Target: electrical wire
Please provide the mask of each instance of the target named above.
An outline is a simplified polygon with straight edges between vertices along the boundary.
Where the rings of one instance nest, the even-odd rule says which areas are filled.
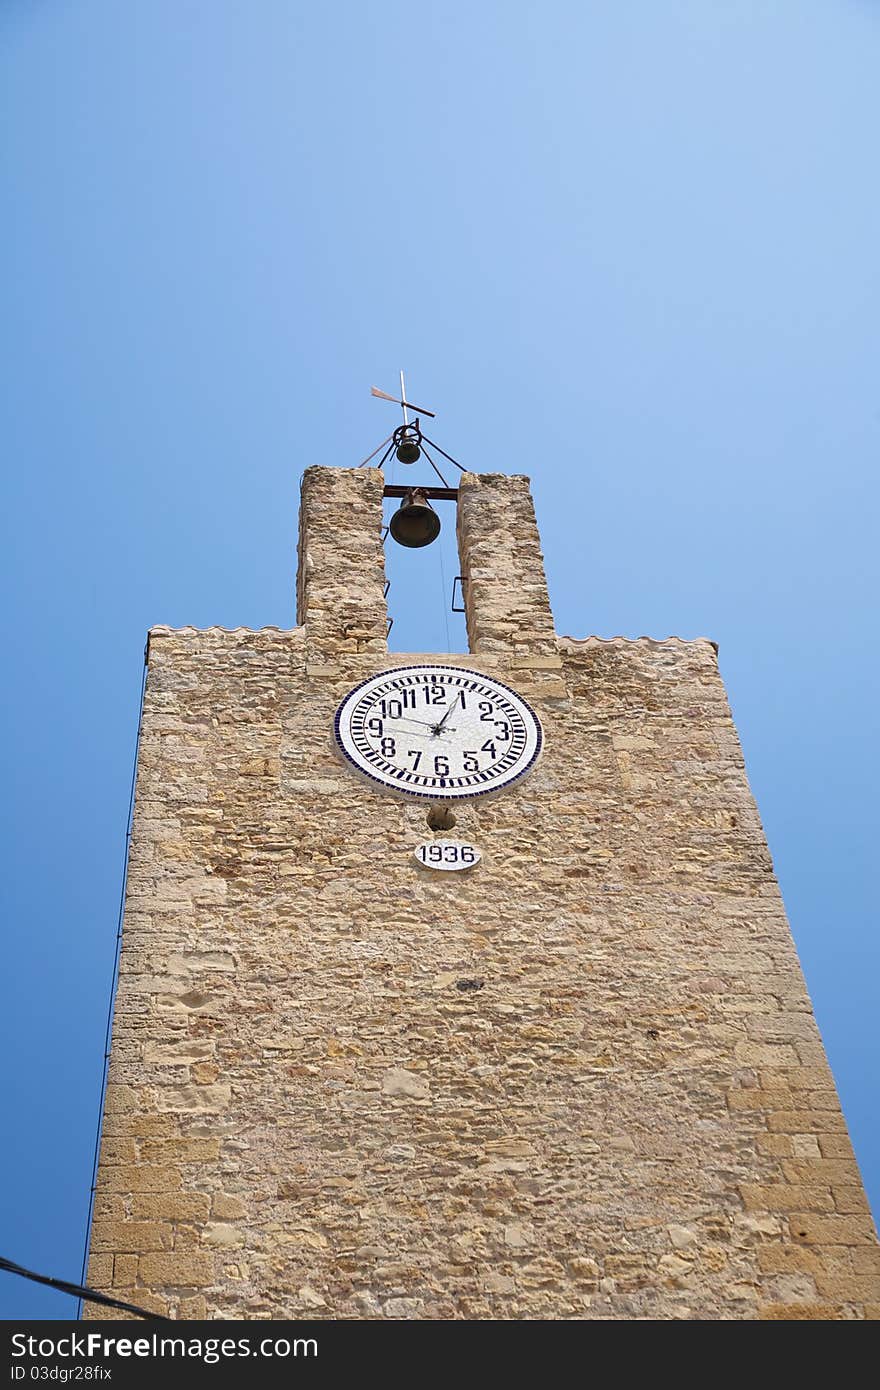
[[[117,986],[123,930],[123,920],[134,806],[139,749],[143,722],[145,692],[148,669],[148,656],[149,644],[145,645],[140,697],[140,704],[132,770],[125,840],[122,879],[117,917],[117,928],[105,1034],[102,1077],[97,1117],[90,1192],[85,1232],[80,1289],[85,1286],[99,1160],[100,1144],[110,1056],[115,995]],[[82,1295],[77,1316],[82,1317]]]
[[[83,1300],[133,1313],[137,1316],[146,1319],[164,1321],[173,1321],[164,1315],[155,1313],[81,1285],[34,1272],[0,1255],[0,1270],[52,1288],[80,1299],[80,1310]]]
[[[446,639],[446,652],[451,654],[451,640],[449,620],[447,608],[446,589],[446,578],[443,557],[443,540],[441,536],[438,548],[440,564],[441,586],[442,594],[441,599],[441,603],[444,619]]]

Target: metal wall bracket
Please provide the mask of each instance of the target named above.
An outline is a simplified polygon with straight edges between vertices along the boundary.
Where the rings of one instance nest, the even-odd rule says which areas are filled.
[[[451,611],[457,613],[466,613],[464,601],[464,585],[468,582],[465,576],[459,575],[453,580],[451,606]],[[460,595],[462,602],[460,607],[456,605],[456,585],[460,586]]]

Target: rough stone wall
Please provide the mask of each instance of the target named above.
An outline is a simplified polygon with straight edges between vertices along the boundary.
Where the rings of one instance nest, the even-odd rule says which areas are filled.
[[[530,656],[557,655],[554,623],[548,596],[540,542],[528,478],[520,475],[466,474],[460,479],[457,525],[469,650],[474,653],[512,652]]]
[[[382,542],[384,474],[378,469],[337,469],[317,466],[306,469],[302,478],[297,583],[297,622],[305,626],[311,654],[342,652],[385,652],[387,643],[387,608],[384,595],[385,572]]]
[[[121,964],[89,1280],[129,1300],[183,1317],[858,1319],[878,1313],[880,1254],[829,1070],[813,1019],[710,642],[555,640],[555,653],[502,650],[422,658],[343,646],[332,654],[297,631],[152,631]],[[427,831],[426,808],[374,790],[335,756],[329,733],[336,704],[357,680],[418,659],[464,663],[508,681],[536,706],[546,743],[535,772],[500,797],[456,806],[457,831],[480,846],[484,860],[468,874],[434,875],[411,857]]]

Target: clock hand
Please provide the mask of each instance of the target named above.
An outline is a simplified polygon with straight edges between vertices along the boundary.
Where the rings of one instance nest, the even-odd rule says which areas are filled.
[[[448,708],[440,722],[432,727],[432,732],[435,736],[439,734],[442,729],[445,722],[449,715],[455,707],[462,695],[460,691],[453,702]]]
[[[401,737],[412,738],[432,738],[436,736],[433,731],[424,733],[414,730],[408,735],[401,735]],[[454,726],[450,726],[445,732],[455,732]]]
[[[400,716],[393,722],[403,722],[416,723],[432,730],[436,727],[433,722],[417,720],[411,718],[407,716]]]

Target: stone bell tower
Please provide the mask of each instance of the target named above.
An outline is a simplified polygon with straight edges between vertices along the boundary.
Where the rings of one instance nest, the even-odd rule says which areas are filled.
[[[381,471],[311,467],[303,477],[296,629],[151,630],[120,972],[91,1244],[90,1283],[125,1300],[182,1318],[631,1319],[838,1319],[877,1315],[879,1252],[848,1135],[804,986],[711,642],[556,636],[527,478],[463,475],[456,504],[470,652],[411,656],[386,651]],[[468,668],[517,692],[541,720],[544,748],[528,774],[495,795],[455,803],[456,831],[483,856],[468,872],[438,873],[414,859],[432,800],[387,792],[360,776],[333,748],[334,711],[361,681],[419,662]]]

